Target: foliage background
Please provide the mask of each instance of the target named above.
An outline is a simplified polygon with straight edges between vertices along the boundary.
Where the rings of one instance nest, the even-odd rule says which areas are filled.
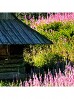
[[[64,60],[65,61],[67,57],[72,61],[74,61],[74,13],[19,13],[15,14],[25,23],[31,27],[32,28],[39,32],[41,34],[45,36],[53,42],[53,45],[30,45],[25,48],[24,51],[23,55],[24,57],[25,62],[29,62],[28,63],[39,68],[40,67],[47,66],[51,66],[55,64],[58,59],[63,58]]]

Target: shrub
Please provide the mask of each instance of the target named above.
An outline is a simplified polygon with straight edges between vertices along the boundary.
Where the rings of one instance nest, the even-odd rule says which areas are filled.
[[[55,13],[57,14],[52,14],[48,17],[46,18],[48,19],[41,18],[37,20],[34,20],[34,22],[30,23],[31,28],[32,26],[35,27],[36,30],[41,34],[45,36],[53,42],[53,45],[50,45],[50,47],[44,47],[46,46],[40,47],[41,46],[43,45],[38,45],[40,46],[36,45],[34,48],[35,52],[35,55],[33,50],[30,55],[30,53],[27,54],[26,52],[25,59],[25,60],[31,64],[32,62],[35,66],[39,65],[37,66],[49,65],[50,62],[50,66],[52,62],[54,65],[55,57],[54,59],[56,53],[57,55],[57,52],[60,57],[60,55],[66,59],[67,57],[67,53],[69,54],[69,58],[73,61],[74,61],[74,53],[73,55],[74,51],[74,13]],[[44,55],[39,54],[40,50],[42,53]],[[42,60],[40,61],[43,61],[39,64],[38,60],[39,61]],[[44,49],[45,51],[45,56],[44,53]],[[51,63],[50,61],[51,58]],[[31,22],[30,20],[29,22]],[[41,50],[40,49],[41,47]]]
[[[33,60],[34,64],[34,66],[39,67],[43,67],[46,63],[47,65],[47,61],[45,55],[46,54],[40,53],[35,56],[33,58],[34,62]]]

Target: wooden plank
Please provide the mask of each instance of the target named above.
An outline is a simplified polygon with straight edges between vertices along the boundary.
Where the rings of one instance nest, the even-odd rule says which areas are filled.
[[[13,79],[16,78],[20,79],[25,78],[25,75],[21,73],[15,72],[11,72],[7,73],[0,73],[0,79],[2,80],[7,79],[5,80],[9,79]]]

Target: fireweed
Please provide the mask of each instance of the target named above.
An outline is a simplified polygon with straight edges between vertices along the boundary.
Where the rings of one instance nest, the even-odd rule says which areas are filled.
[[[65,74],[61,73],[60,69],[59,68],[59,73],[57,74],[56,70],[55,72],[54,79],[53,76],[49,70],[47,74],[45,72],[43,77],[42,74],[38,74],[40,75],[38,77],[36,73],[35,74],[33,73],[34,74],[30,77],[28,77],[30,78],[23,81],[21,79],[19,83],[17,78],[16,82],[15,83],[13,79],[13,82],[9,83],[11,82],[4,83],[3,81],[0,82],[0,86],[8,86],[12,87],[16,86],[21,87],[68,87],[72,86],[73,88],[74,84],[74,67],[68,66],[66,66],[64,73]]]
[[[38,78],[36,73],[34,76],[33,74],[33,79],[30,78],[27,82],[27,80],[23,82],[21,81],[19,85],[19,86],[24,87],[31,87],[36,86],[41,87],[39,86],[43,87],[41,86],[45,87],[49,87],[47,86],[52,87],[56,86],[54,87],[58,86],[60,87],[61,86],[66,86],[64,87],[69,86],[74,86],[74,67],[68,66],[66,66],[65,73],[66,74],[61,73],[60,69],[58,75],[56,72],[54,78],[53,77],[50,71],[48,71],[47,75],[45,72],[44,76],[44,80],[42,82],[42,75],[40,74]]]
[[[53,14],[51,13],[49,17],[47,13],[47,18],[42,17],[44,16],[39,16],[37,20],[36,21],[34,17],[33,17],[29,19],[29,22],[27,19],[26,14],[24,18],[26,20],[26,24],[30,24],[30,26],[34,29],[35,27],[35,30],[38,25],[47,24],[54,22],[63,22],[70,21],[74,21],[74,13],[59,13]],[[31,21],[31,25],[30,23]]]

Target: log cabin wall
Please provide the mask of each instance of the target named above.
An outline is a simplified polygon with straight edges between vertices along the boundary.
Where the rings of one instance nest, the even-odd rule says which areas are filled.
[[[7,55],[7,46],[1,45],[0,46],[0,56],[5,55]]]
[[[8,52],[7,45],[0,45],[0,60],[6,59],[5,58],[7,55],[8,57]]]
[[[21,45],[0,45],[0,79],[12,79],[16,78],[16,76],[19,78],[21,78],[25,76],[24,74],[25,72],[25,68],[23,62],[23,47],[25,46]]]
[[[10,45],[9,48],[10,51],[10,55],[23,55],[23,47],[25,46],[21,45]]]
[[[21,45],[0,45],[0,61],[2,59],[6,59],[4,58],[9,56],[10,58],[11,56],[15,57],[15,56],[19,57],[23,57],[23,47],[25,46]]]

